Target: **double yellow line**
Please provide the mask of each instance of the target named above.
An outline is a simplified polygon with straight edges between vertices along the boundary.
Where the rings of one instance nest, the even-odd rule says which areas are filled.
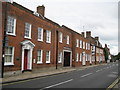
[[[107,90],[111,90],[117,83],[118,85],[118,83],[120,80],[120,76],[106,89]]]

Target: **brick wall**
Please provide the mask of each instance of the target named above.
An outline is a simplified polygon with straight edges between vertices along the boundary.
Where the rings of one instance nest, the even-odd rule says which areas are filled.
[[[80,48],[80,44],[79,42],[79,47],[76,47],[76,39],[78,39],[80,43],[80,39],[81,40],[85,42],[85,47],[86,45],[86,42],[90,44],[91,43],[96,44],[96,40],[91,37],[91,32],[87,34],[89,36],[86,38],[82,35],[63,25],[64,26],[60,26],[60,25],[45,17],[43,17],[44,15],[41,17],[40,15],[39,17],[34,15],[33,12],[33,11],[27,9],[22,6],[15,3],[11,4],[7,3],[7,16],[11,16],[15,18],[16,18],[16,36],[12,36],[8,35],[9,42],[9,46],[11,46],[15,47],[14,64],[13,66],[5,66],[5,71],[12,71],[21,70],[22,58],[22,47],[21,42],[23,42],[25,40],[30,40],[35,46],[33,50],[32,65],[32,69],[42,68],[47,67],[54,67],[56,66],[56,62],[58,59],[58,57],[56,57],[59,53],[59,52],[63,52],[65,50],[70,50],[72,53],[72,66],[78,67],[76,66],[82,66],[82,62],[80,62],[80,53],[84,52],[88,55],[92,54],[91,53],[91,46],[89,50],[86,50],[86,46],[85,48],[85,49]],[[32,25],[31,38],[32,39],[28,39],[24,38],[25,28],[25,24],[26,22],[31,24]],[[43,63],[41,64],[37,64],[37,51],[40,49],[44,50],[43,51]],[[38,41],[38,27],[44,28],[43,29],[43,41]],[[46,43],[46,30],[50,30],[51,32],[51,43]],[[47,50],[51,51],[50,62],[50,64],[47,64],[46,61],[46,51],[49,51]],[[62,32],[63,36],[62,41],[62,43],[59,42],[59,32]],[[5,9],[5,4],[3,4],[4,9],[3,10],[3,23],[4,23]],[[76,62],[76,53],[79,53],[78,58],[78,62]],[[89,65],[90,63],[89,58],[86,62],[86,65]],[[69,44],[67,44],[67,34],[69,37]],[[61,63],[59,63],[58,66],[63,66],[63,64],[64,62]],[[42,13],[43,14],[44,14],[43,10]],[[58,47],[56,46],[58,43]],[[40,11],[39,14],[41,13]],[[3,26],[4,29],[4,26],[3,24]],[[58,35],[57,34],[58,31]],[[5,33],[1,33],[3,34]],[[58,36],[58,40],[57,39]],[[62,60],[64,61],[64,59]],[[58,53],[57,51],[58,50]]]

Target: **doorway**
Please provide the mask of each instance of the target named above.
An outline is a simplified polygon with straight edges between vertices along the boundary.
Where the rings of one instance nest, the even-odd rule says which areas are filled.
[[[35,46],[31,41],[27,40],[26,40],[22,42],[21,41],[22,47],[22,59],[21,70],[23,71],[32,70],[32,59],[33,49]]]
[[[29,59],[28,54],[29,50],[25,49],[24,52],[24,70],[28,70],[29,65],[30,67],[29,62],[29,61],[28,57]]]
[[[64,67],[70,66],[71,53],[72,52],[64,52]]]

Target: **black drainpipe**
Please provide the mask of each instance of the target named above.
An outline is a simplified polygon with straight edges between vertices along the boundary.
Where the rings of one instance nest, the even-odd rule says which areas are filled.
[[[56,69],[58,68],[58,64],[57,66],[58,62],[58,31],[56,31]]]
[[[5,47],[9,45],[6,44],[8,44],[7,40],[8,39],[7,36],[6,31],[7,33],[7,27],[6,29],[7,23],[7,2],[4,4],[6,4],[5,11],[4,9],[5,13],[4,17],[5,15],[4,24],[4,35],[3,40],[2,53],[2,65],[1,76],[3,79],[4,75],[4,66],[5,54]],[[3,1],[3,3],[4,3],[4,2]],[[6,42],[7,42],[7,43],[6,43]]]

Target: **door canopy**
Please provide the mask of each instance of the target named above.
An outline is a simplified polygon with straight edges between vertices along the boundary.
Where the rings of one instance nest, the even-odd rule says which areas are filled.
[[[35,47],[35,43],[34,45],[31,41],[28,40],[24,40],[26,41],[21,42],[22,46],[23,46],[29,49],[30,48],[34,48]]]

